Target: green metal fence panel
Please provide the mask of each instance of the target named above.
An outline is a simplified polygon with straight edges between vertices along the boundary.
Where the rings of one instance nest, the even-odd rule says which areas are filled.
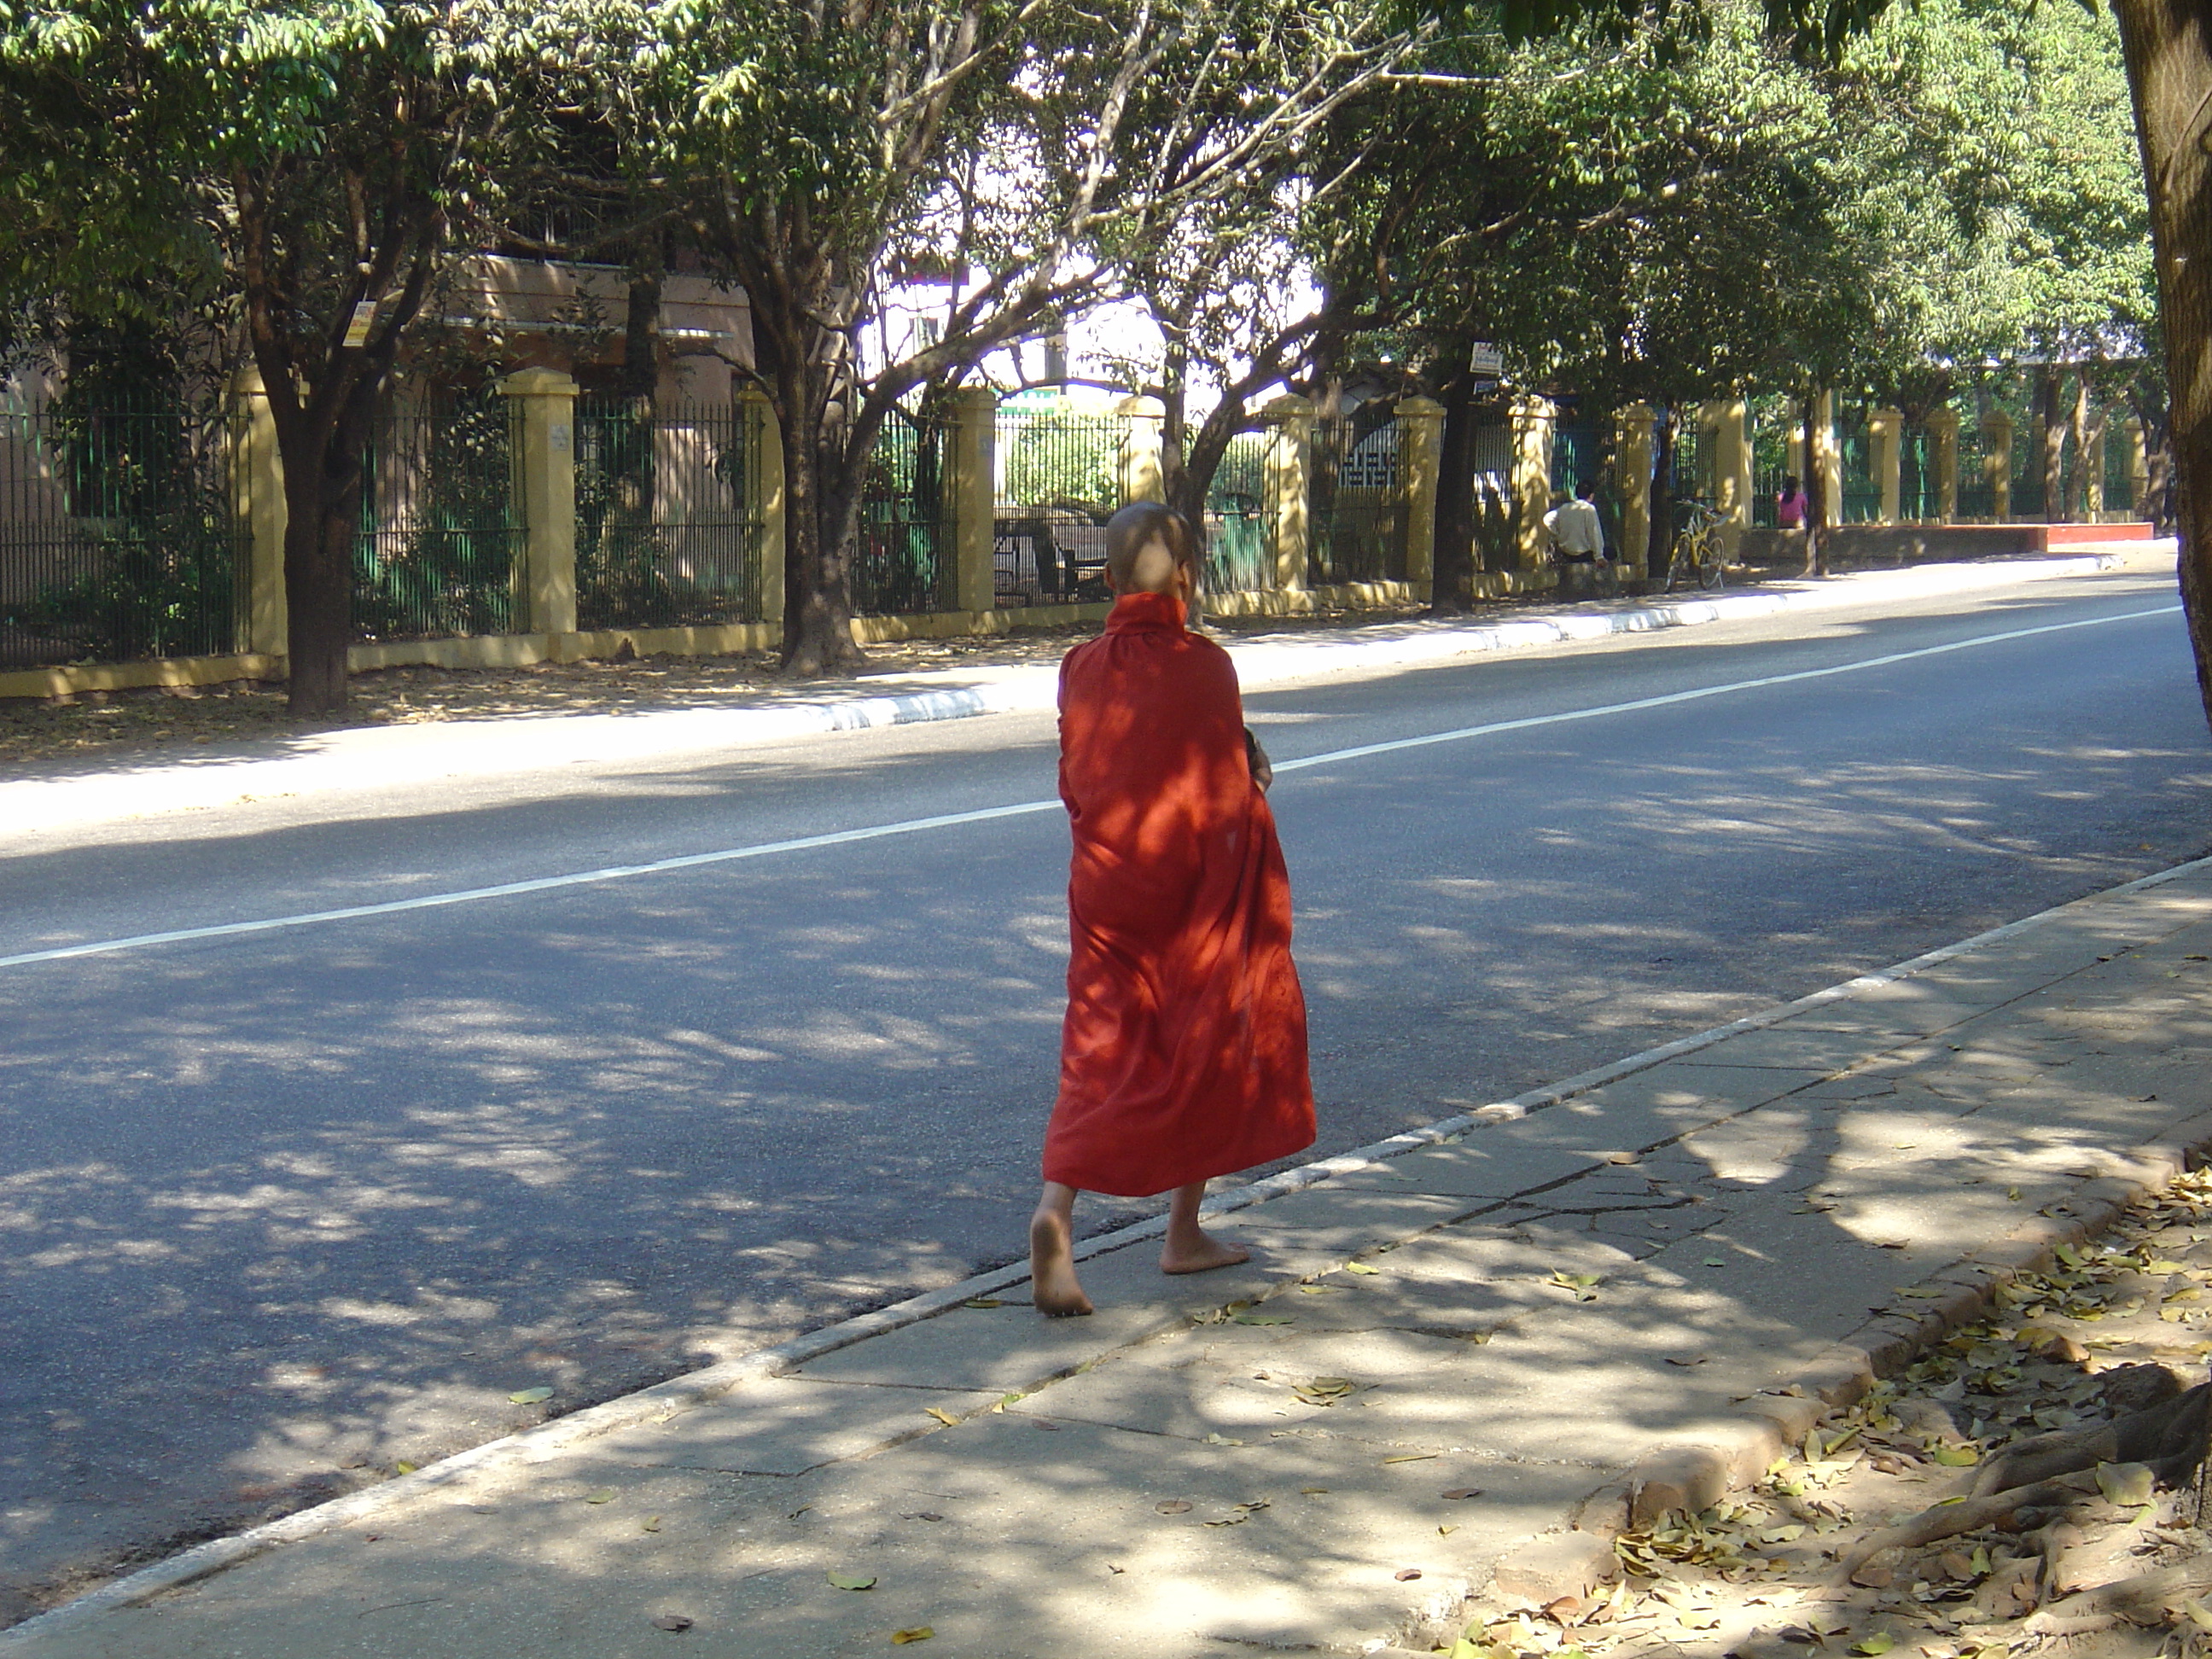
[[[576,592],[580,629],[707,626],[759,620],[758,551],[764,525],[759,461],[741,404],[672,404],[613,398],[582,398],[575,407]]]
[[[1405,516],[1401,484],[1398,421],[1386,408],[1378,421],[1357,415],[1315,421],[1310,469],[1309,582],[1314,586],[1405,580],[1407,566]]]
[[[1871,523],[1879,520],[1881,507],[1881,489],[1872,471],[1872,446],[1867,408],[1854,404],[1838,411],[1837,440],[1841,462],[1841,496],[1838,514],[1838,523]]]
[[[1995,516],[1995,494],[1989,471],[1990,448],[1978,411],[1971,404],[1960,411],[1956,517],[1966,521],[1989,520]]]
[[[402,404],[385,415],[365,455],[360,533],[356,538],[353,603],[356,636],[369,641],[510,632],[514,614],[515,571],[526,540],[514,485],[518,400],[489,391],[440,393]]]
[[[1902,434],[1899,459],[1899,518],[1907,522],[1930,521],[1941,516],[1941,501],[1934,461],[1934,447],[1924,426],[1908,425]]]
[[[1104,525],[1118,504],[1118,457],[1127,422],[1116,414],[1001,407],[995,424],[996,480],[994,548],[994,601],[1001,607],[1099,599],[1108,597],[1103,580]]]
[[[945,485],[949,432],[945,423],[895,407],[878,433],[864,483],[851,582],[856,614],[915,614],[952,610],[957,599],[957,570]]]
[[[219,408],[194,409],[156,395],[125,406],[81,407],[63,390],[50,398],[40,384],[0,386],[0,668],[226,653],[236,649],[245,548],[230,482],[228,419]]]
[[[1693,497],[1711,500],[1713,489],[1703,428],[1693,415],[1676,414],[1674,420],[1669,473],[1669,493],[1677,499]]]
[[[2108,420],[2101,447],[2104,509],[2108,514],[2136,514],[2141,509],[2133,497],[2133,483],[2130,471],[2133,460],[2133,441],[2122,419],[2116,417]]]
[[[1233,436],[1215,473],[1207,497],[1207,550],[1204,586],[1208,592],[1257,592],[1274,587],[1276,575],[1268,544],[1264,514],[1263,478],[1268,438],[1264,432],[1255,428]]]
[[[1756,527],[1772,529],[1778,526],[1778,505],[1786,477],[1792,474],[1789,459],[1789,440],[1797,429],[1796,406],[1784,399],[1763,399],[1752,433],[1753,470],[1751,522]]]
[[[1606,434],[1595,424],[1578,422],[1559,425],[1554,428],[1550,477],[1551,489],[1555,495],[1572,495],[1583,480],[1598,477],[1606,445]]]

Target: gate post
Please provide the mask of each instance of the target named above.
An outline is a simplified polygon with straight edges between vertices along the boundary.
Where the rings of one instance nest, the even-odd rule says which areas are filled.
[[[1723,516],[1719,532],[1729,560],[1740,558],[1742,536],[1750,523],[1750,502],[1753,477],[1753,454],[1747,431],[1748,409],[1743,399],[1706,404],[1701,410],[1701,422],[1711,434],[1710,461],[1715,509]]]
[[[1517,510],[1518,566],[1522,573],[1532,574],[1547,568],[1547,531],[1543,520],[1551,507],[1551,484],[1556,406],[1542,397],[1525,396],[1514,399],[1510,407],[1512,466],[1510,492]]]
[[[1901,519],[1901,462],[1905,419],[1901,410],[1886,406],[1871,410],[1869,418],[1869,469],[1879,490],[1878,523],[1894,526]]]
[[[264,383],[258,367],[240,368],[234,381],[232,478],[235,519],[246,541],[238,645],[243,652],[282,656],[287,654],[289,617],[283,566],[283,547],[288,519],[281,455]]]
[[[1267,541],[1273,564],[1274,586],[1285,592],[1302,592],[1306,586],[1310,531],[1310,472],[1314,405],[1303,397],[1287,394],[1272,400],[1261,413],[1271,429],[1263,465],[1262,496]]]
[[[754,619],[780,632],[784,617],[785,593],[786,532],[785,457],[779,425],[769,398],[758,385],[748,383],[736,394],[750,470],[758,496],[757,517],[751,528],[750,568],[754,584],[750,608]]]
[[[1419,395],[1402,399],[1394,406],[1398,421],[1398,455],[1406,551],[1406,580],[1425,599],[1432,591],[1442,425],[1446,412],[1442,404]]]
[[[1162,453],[1164,405],[1158,398],[1135,394],[1118,400],[1114,411],[1124,418],[1125,428],[1117,458],[1117,481],[1121,506],[1139,501],[1164,501]]]
[[[1991,490],[1993,522],[2008,523],[2011,514],[2012,447],[2014,427],[2009,412],[2001,408],[1992,408],[1982,420],[1985,440],[1985,465]]]
[[[574,634],[577,620],[575,573],[576,515],[574,482],[574,406],[578,385],[565,373],[540,368],[523,369],[504,377],[500,390],[515,401],[520,426],[516,452],[516,492],[525,537],[515,577],[522,633]]]
[[[997,393],[986,386],[955,389],[946,402],[951,441],[945,491],[956,561],[956,610],[987,614],[994,609],[995,426],[998,404]]]
[[[1929,440],[1929,461],[1935,477],[1937,521],[1947,525],[1955,520],[1958,512],[1958,439],[1960,419],[1955,409],[1943,408],[1933,411],[1927,418],[1926,428]]]
[[[1616,416],[1616,475],[1621,496],[1620,575],[1631,582],[1644,580],[1648,568],[1650,530],[1650,499],[1653,465],[1654,412],[1647,404],[1638,403],[1629,405]]]

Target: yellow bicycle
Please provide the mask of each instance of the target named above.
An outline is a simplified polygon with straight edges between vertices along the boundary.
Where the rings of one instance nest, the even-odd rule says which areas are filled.
[[[1693,577],[1698,588],[1710,591],[1720,588],[1723,580],[1725,556],[1721,534],[1725,516],[1702,500],[1688,499],[1677,502],[1677,526],[1662,592],[1674,592],[1679,580],[1686,589]]]

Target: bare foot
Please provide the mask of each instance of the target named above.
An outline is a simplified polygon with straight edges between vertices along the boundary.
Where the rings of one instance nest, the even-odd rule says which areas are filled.
[[[1165,1274],[1188,1274],[1239,1264],[1249,1260],[1250,1251],[1242,1244],[1220,1240],[1194,1227],[1195,1238],[1180,1238],[1171,1235],[1162,1250],[1161,1268]]]
[[[1053,1211],[1040,1208],[1032,1218],[1030,1232],[1034,1305],[1040,1313],[1054,1317],[1085,1316],[1093,1313],[1093,1306],[1080,1287],[1075,1270],[1067,1223]]]

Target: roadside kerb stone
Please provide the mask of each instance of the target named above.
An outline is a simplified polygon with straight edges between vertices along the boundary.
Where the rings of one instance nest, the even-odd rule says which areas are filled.
[[[580,764],[628,763],[680,755],[734,750],[819,735],[1053,708],[1057,669],[1038,665],[984,671],[936,671],[911,679],[968,678],[981,682],[888,695],[630,714],[529,716],[358,729],[288,741],[289,754],[274,757],[199,757],[188,763],[122,766],[111,770],[0,782],[0,823],[53,826],[133,818],[160,811],[220,808],[250,797],[352,793],[461,777],[482,779]],[[1246,690],[1346,672],[1392,672],[1468,658],[1723,622],[2079,576],[2121,566],[2119,555],[2097,554],[2000,563],[1920,567],[1909,572],[1868,574],[1714,599],[1660,600],[1624,610],[1560,614],[1466,628],[1368,626],[1341,636],[1231,644]]]

